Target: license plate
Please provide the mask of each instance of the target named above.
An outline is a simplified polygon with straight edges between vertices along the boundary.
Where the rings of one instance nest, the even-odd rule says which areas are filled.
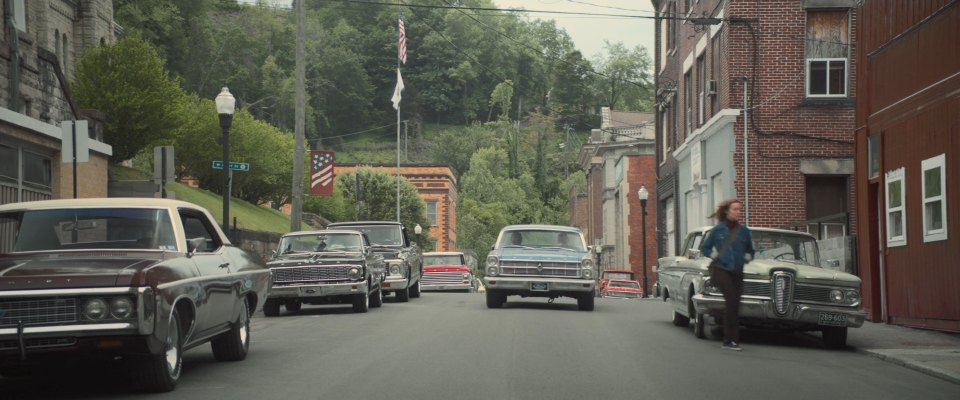
[[[308,288],[300,288],[299,290],[301,298],[302,297],[313,297],[320,296],[321,294],[321,288],[310,287]]]
[[[818,325],[834,326],[838,326],[842,327],[847,326],[847,315],[839,313],[819,312]]]
[[[531,284],[531,291],[548,291],[548,287],[547,283],[543,282],[534,282],[532,283]]]

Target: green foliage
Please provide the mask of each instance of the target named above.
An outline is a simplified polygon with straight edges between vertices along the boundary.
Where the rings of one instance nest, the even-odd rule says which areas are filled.
[[[341,181],[337,180],[334,185],[334,191],[332,196],[306,196],[304,200],[303,210],[306,212],[317,214],[333,222],[351,221],[356,219],[356,212],[353,199],[345,196]]]
[[[338,174],[335,185],[341,187],[343,199],[352,206],[356,206],[355,199],[359,199],[359,210],[354,217],[358,220],[385,221],[395,221],[397,217],[397,185],[396,176],[385,172],[361,167],[356,173],[346,173]],[[426,233],[430,227],[425,214],[426,207],[424,201],[419,197],[416,187],[404,178],[400,180],[400,220],[406,227],[411,228],[419,224]],[[359,197],[356,188],[356,176],[359,176]]]
[[[261,231],[284,233],[289,232],[290,224],[290,217],[276,210],[251,204],[233,197],[230,204],[230,213],[231,225],[235,217],[239,228]],[[222,226],[223,211],[222,206],[222,197],[210,191],[194,188],[180,184],[173,183],[167,185],[167,190],[175,193],[177,199],[196,204],[208,210]]]
[[[170,78],[164,68],[163,61],[152,46],[138,38],[128,37],[112,45],[90,48],[77,65],[76,80],[73,84],[75,98],[80,107],[101,110],[105,115],[104,128],[105,142],[110,144],[113,150],[112,161],[116,162],[130,159],[140,151],[169,137],[180,123],[179,107],[184,97],[177,81]]]
[[[611,78],[596,79],[597,91],[603,104],[617,110],[626,111],[652,111],[652,85],[650,73],[651,60],[646,48],[638,46],[633,49],[629,49],[620,42],[612,43],[608,41],[605,44],[605,52],[596,63],[603,74]]]

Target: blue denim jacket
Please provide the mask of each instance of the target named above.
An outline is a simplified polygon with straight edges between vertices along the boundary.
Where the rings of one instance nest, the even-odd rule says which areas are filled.
[[[745,255],[750,253],[750,259],[752,259],[755,253],[752,243],[752,238],[749,228],[743,225],[739,227],[737,234],[738,237],[731,242],[724,253],[714,257],[714,253],[718,252],[723,245],[731,231],[727,226],[726,222],[722,221],[709,231],[699,247],[702,255],[714,258],[718,260],[721,268],[730,271],[741,272],[747,260]]]

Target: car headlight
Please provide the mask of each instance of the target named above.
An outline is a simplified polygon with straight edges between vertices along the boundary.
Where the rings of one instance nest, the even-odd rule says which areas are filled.
[[[390,267],[390,274],[395,275],[399,275],[400,273],[400,268],[399,264],[392,264]]]
[[[494,265],[495,266],[488,266],[487,271],[487,275],[490,276],[498,276],[500,271],[498,266]]]
[[[702,292],[706,293],[715,294],[720,293],[720,290],[712,280],[711,278],[706,278],[703,283]]]
[[[120,319],[126,319],[130,317],[133,313],[133,303],[127,298],[120,297],[122,298],[116,298],[111,301],[110,308],[110,314],[113,318]]]
[[[860,301],[860,296],[858,291],[856,290],[847,290],[844,295],[845,295],[845,300],[847,304],[854,305],[859,303]]]
[[[594,263],[592,259],[586,258],[588,259],[583,259],[581,262],[581,267],[585,269],[590,269],[592,270],[594,266]]]
[[[830,291],[830,300],[835,303],[842,303],[844,300],[844,295],[843,291],[835,289]]]
[[[490,267],[494,267],[498,266],[499,262],[499,261],[498,257],[494,256],[488,256],[487,261],[487,266]]]
[[[465,273],[462,274],[463,278],[464,279],[468,279],[470,278],[470,274],[465,272]]]
[[[356,267],[351,267],[347,274],[349,279],[354,280],[359,280],[361,277],[361,272],[360,268]]]
[[[583,268],[581,274],[583,279],[591,279],[592,277],[592,273],[593,273],[592,269],[587,268]]]
[[[106,317],[109,311],[106,302],[103,300],[98,298],[94,298],[86,301],[83,306],[82,315],[84,319],[97,321]]]

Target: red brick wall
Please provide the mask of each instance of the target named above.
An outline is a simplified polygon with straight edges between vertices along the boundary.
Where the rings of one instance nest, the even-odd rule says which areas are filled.
[[[650,194],[646,208],[647,213],[646,224],[646,241],[648,290],[655,280],[655,275],[649,270],[657,261],[658,254],[656,223],[657,215],[656,184],[657,180],[656,171],[656,157],[653,153],[649,155],[630,156],[626,178],[628,182],[627,208],[630,212],[629,217],[628,245],[631,250],[629,264],[642,285],[643,268],[643,253],[644,239],[642,233],[643,227],[640,202],[637,192],[642,184]]]

